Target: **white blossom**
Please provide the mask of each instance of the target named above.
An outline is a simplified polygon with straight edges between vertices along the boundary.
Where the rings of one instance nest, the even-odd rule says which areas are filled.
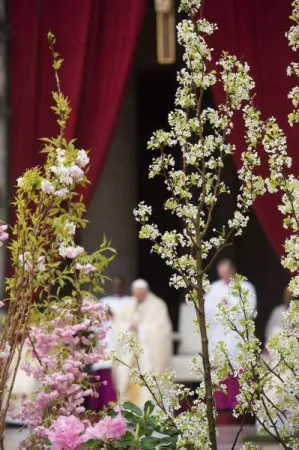
[[[71,236],[75,235],[76,231],[76,224],[74,222],[67,220],[65,223],[64,228],[68,235]]]
[[[83,171],[78,165],[74,164],[70,166],[68,170],[71,177],[77,182],[81,181],[83,179],[84,173]]]
[[[25,252],[24,254],[20,254],[18,257],[19,262],[22,267],[27,271],[35,270],[40,273],[45,271],[46,270],[45,263],[45,256],[39,256],[36,261],[34,255],[33,255],[29,252]]]
[[[44,192],[48,194],[50,194],[54,193],[55,189],[51,182],[48,180],[42,180],[41,185],[41,190]]]
[[[273,116],[265,119],[254,103],[254,81],[250,74],[249,64],[224,51],[217,62],[205,38],[218,28],[203,17],[200,10],[201,2],[197,0],[181,0],[180,10],[189,16],[178,24],[178,40],[183,48],[183,67],[176,76],[179,84],[175,98],[175,106],[168,116],[168,129],[154,132],[148,143],[148,149],[156,152],[149,169],[149,178],[163,177],[167,195],[164,204],[165,213],[175,215],[180,224],[177,230],[163,230],[149,220],[153,209],[142,201],[133,213],[141,226],[139,237],[151,241],[151,251],[159,255],[171,270],[170,285],[177,289],[184,289],[185,301],[196,308],[196,316],[200,322],[202,343],[205,339],[201,329],[209,326],[201,320],[204,309],[203,293],[209,289],[208,268],[233,235],[240,235],[248,223],[250,209],[258,197],[267,193],[282,192],[282,203],[279,208],[284,215],[284,225],[292,234],[285,242],[286,254],[281,263],[294,275],[289,288],[299,297],[299,181],[288,172],[293,162],[287,153],[287,137]],[[221,382],[230,375],[240,378],[240,391],[234,415],[239,416],[249,413],[258,418],[263,429],[274,434],[278,440],[286,440],[290,449],[299,449],[299,439],[293,435],[299,430],[299,319],[299,306],[293,301],[285,318],[284,330],[268,343],[272,361],[271,367],[262,356],[262,346],[255,334],[253,303],[248,291],[242,287],[242,279],[237,275],[229,293],[235,300],[233,305],[220,304],[217,315],[226,333],[235,333],[238,350],[236,358],[230,361],[224,342],[219,342],[209,354],[210,373],[213,389],[225,392],[226,386]],[[203,381],[196,391],[195,399],[190,409],[173,418],[178,434],[177,448],[211,449],[208,426],[205,385]],[[231,139],[236,111],[242,116],[245,132],[238,177],[241,183],[237,196],[235,212],[216,229],[211,228],[212,217],[220,197],[230,195],[230,189],[221,173],[228,155],[234,155],[236,148]],[[175,411],[178,401],[186,393],[172,385],[171,377],[165,376],[163,388],[159,386],[171,411]],[[218,82],[225,93],[225,101],[214,109],[204,105],[202,101],[205,91]],[[293,0],[292,26],[287,34],[290,45],[295,52],[299,47],[299,0]],[[291,126],[299,121],[299,88],[295,85],[288,95],[294,108],[288,119]],[[198,354],[191,361],[191,371],[201,380],[207,379],[204,373],[204,354]],[[159,396],[158,385],[163,376],[151,373],[142,375]],[[299,76],[299,63],[291,63],[286,71],[289,76]],[[142,384],[139,371],[135,368],[131,370],[132,379]],[[157,415],[161,423],[167,422],[169,416],[163,411]],[[265,174],[260,170],[264,159],[268,162],[269,173]],[[252,450],[258,448],[250,443],[245,443],[242,450]],[[129,336],[127,343],[134,347]],[[199,324],[195,323],[197,333]]]
[[[76,269],[85,273],[88,274],[97,270],[96,267],[89,263],[85,264],[76,263]]]
[[[59,197],[64,198],[69,194],[69,190],[66,188],[62,188],[60,189],[59,189],[55,191],[55,195]]]
[[[133,213],[137,221],[143,223],[148,221],[152,213],[152,209],[151,207],[146,205],[144,202],[140,202],[137,208],[134,209]]]
[[[61,243],[59,247],[59,255],[64,258],[67,258],[74,259],[80,254],[83,252],[84,252],[84,248],[79,246],[74,246]]]
[[[86,151],[82,149],[78,151],[78,155],[76,161],[79,167],[82,168],[86,167],[88,164],[90,160],[90,158],[88,156]]]

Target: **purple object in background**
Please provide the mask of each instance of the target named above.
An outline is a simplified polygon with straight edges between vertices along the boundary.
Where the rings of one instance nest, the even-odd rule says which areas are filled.
[[[227,394],[224,393],[219,391],[215,392],[215,399],[216,409],[219,410],[232,410],[238,403],[237,398],[236,398],[239,393],[239,385],[238,378],[236,378],[232,376],[231,376],[224,380],[221,384],[227,385],[226,386],[226,388]]]
[[[97,391],[99,395],[99,398],[91,397],[88,400],[88,409],[98,411],[102,409],[107,406],[111,402],[116,402],[117,399],[115,390],[113,385],[111,369],[108,368],[98,370],[94,374],[95,376],[99,376],[101,377]],[[96,382],[94,379],[92,382]]]

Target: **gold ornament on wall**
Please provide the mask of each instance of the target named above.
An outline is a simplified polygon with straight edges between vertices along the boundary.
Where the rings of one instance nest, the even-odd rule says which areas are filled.
[[[176,57],[176,34],[175,11],[175,0],[155,0],[156,18],[157,40],[157,59],[159,64],[174,64]]]

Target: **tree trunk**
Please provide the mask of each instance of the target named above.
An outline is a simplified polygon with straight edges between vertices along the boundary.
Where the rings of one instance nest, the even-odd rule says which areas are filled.
[[[206,398],[206,406],[208,423],[209,435],[210,442],[212,450],[217,450],[216,427],[216,422],[214,412],[214,401],[213,388],[211,374],[211,368],[209,356],[207,330],[205,318],[204,298],[203,295],[202,280],[200,276],[198,279],[198,286],[197,290],[198,296],[198,306],[196,306],[196,312],[199,325],[201,339],[202,349],[202,357],[204,373],[204,379]]]
[[[0,439],[0,450],[5,450],[4,445],[4,436],[2,432]]]

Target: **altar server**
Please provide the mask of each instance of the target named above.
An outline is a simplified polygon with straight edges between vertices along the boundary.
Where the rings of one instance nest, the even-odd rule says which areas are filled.
[[[98,397],[90,397],[88,400],[88,408],[92,410],[99,411],[106,407],[111,402],[116,402],[116,393],[111,374],[111,361],[107,360],[93,364],[91,371],[94,376],[99,376],[100,378],[97,389]],[[112,281],[113,294],[100,300],[109,308],[109,320],[107,323],[107,333],[105,338],[106,348],[106,353],[108,356],[113,348],[113,343],[112,326],[121,310],[125,307],[128,302],[133,300],[125,294],[125,280],[120,276],[115,276]]]
[[[229,359],[233,362],[238,352],[238,336],[236,332],[232,331],[225,331],[223,326],[217,316],[218,309],[218,305],[222,303],[230,305],[235,305],[239,300],[231,295],[230,290],[230,283],[233,281],[236,271],[234,264],[230,260],[226,259],[220,261],[217,266],[217,271],[219,280],[211,284],[210,288],[205,297],[205,310],[207,323],[209,324],[208,332],[209,346],[211,353],[218,341],[224,341],[227,347]],[[237,403],[236,396],[239,391],[238,379],[230,377],[222,383],[227,385],[227,395],[220,392],[216,392],[215,397],[217,409],[226,410],[233,409]],[[248,298],[250,305],[250,309],[253,313],[256,307],[256,294],[254,286],[249,281],[243,281],[241,285],[243,289],[249,292]],[[240,314],[240,321],[245,315]]]

